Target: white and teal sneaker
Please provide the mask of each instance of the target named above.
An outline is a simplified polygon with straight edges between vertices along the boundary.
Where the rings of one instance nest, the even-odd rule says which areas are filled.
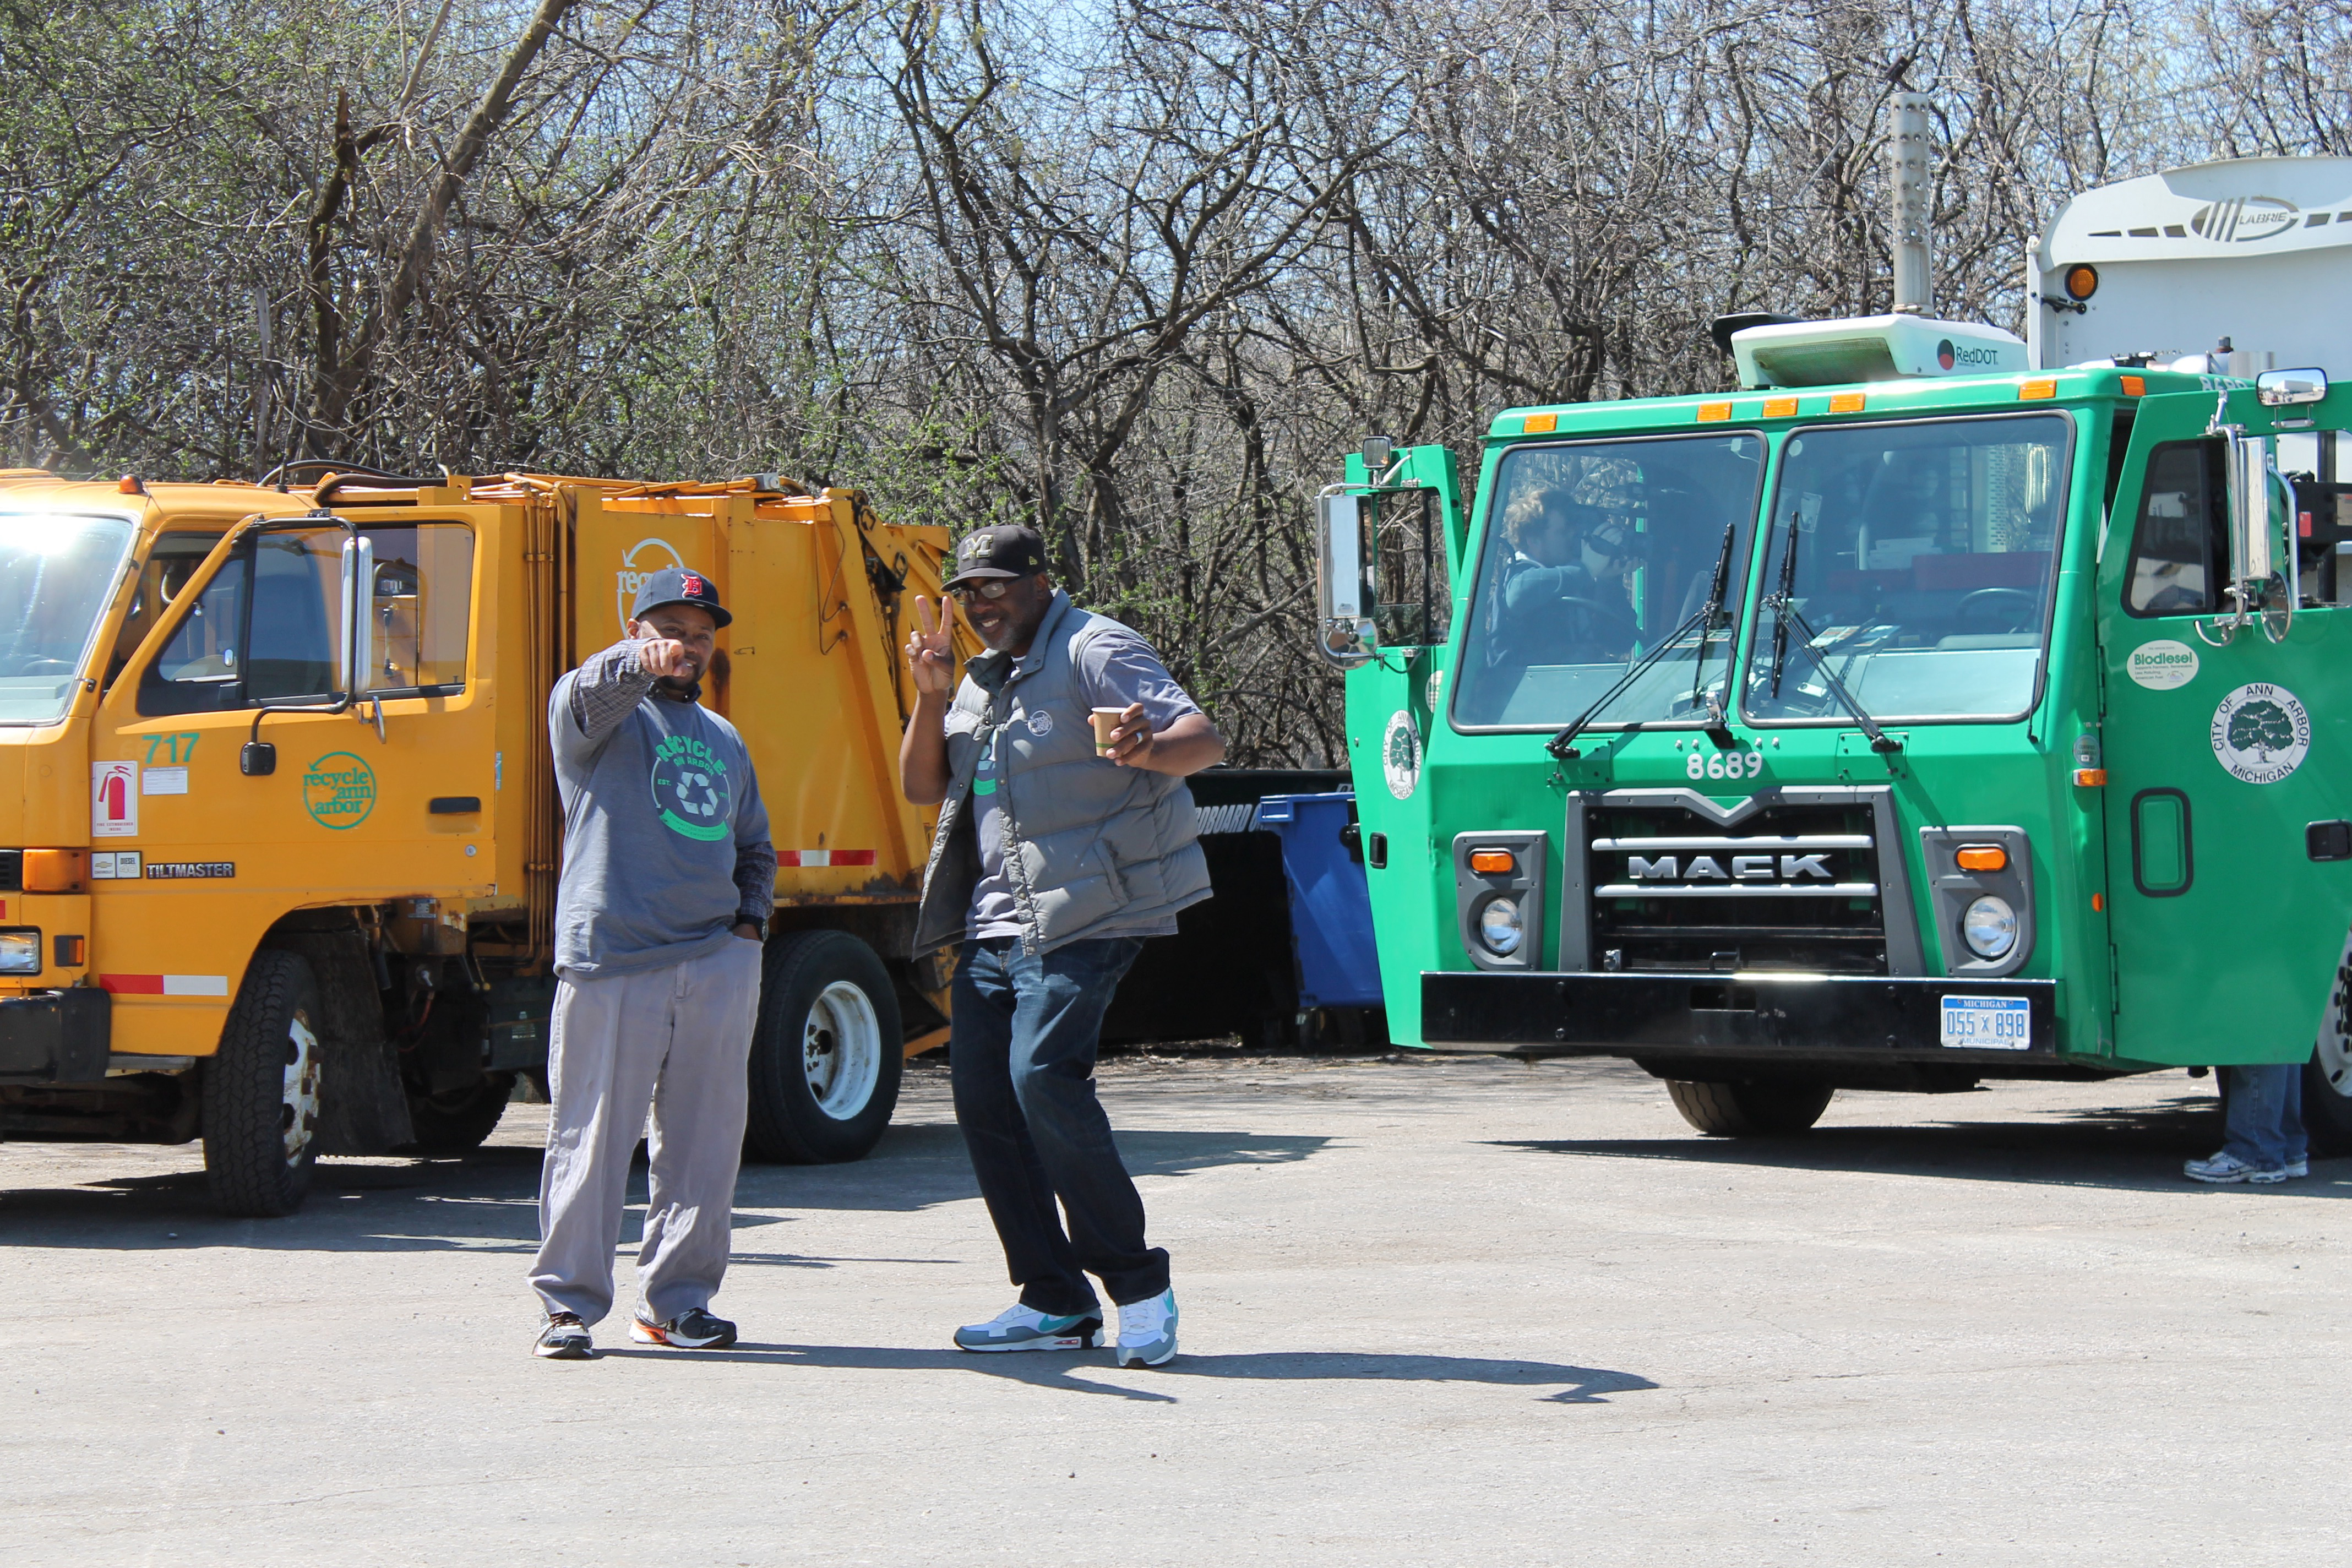
[[[1119,1306],[1120,1325],[1116,1362],[1120,1365],[1160,1366],[1171,1360],[1177,1352],[1178,1308],[1171,1288],[1151,1298]]]
[[[979,1352],[1079,1350],[1098,1344],[1103,1321],[1098,1315],[1049,1316],[1017,1303],[989,1322],[961,1326],[954,1333],[954,1343],[963,1351]]]

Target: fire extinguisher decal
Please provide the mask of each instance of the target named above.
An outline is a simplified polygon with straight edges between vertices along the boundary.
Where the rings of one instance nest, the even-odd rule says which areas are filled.
[[[93,763],[92,802],[92,837],[134,837],[138,831],[138,763],[131,761]]]

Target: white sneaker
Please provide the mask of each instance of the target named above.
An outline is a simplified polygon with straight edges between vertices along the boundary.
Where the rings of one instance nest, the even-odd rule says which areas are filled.
[[[2281,1183],[2295,1173],[2292,1167],[2283,1166],[2265,1170],[2252,1166],[2222,1150],[2208,1159],[2188,1161],[2184,1166],[2184,1174],[2198,1181],[2219,1184],[2244,1183],[2255,1184],[2270,1184]],[[2307,1174],[2307,1165],[2302,1173]]]
[[[959,1349],[978,1352],[1072,1350],[1088,1348],[1097,1344],[1102,1324],[1099,1316],[1048,1316],[1017,1303],[986,1323],[965,1325],[957,1330],[952,1339]]]
[[[1171,1289],[1146,1300],[1120,1305],[1117,1360],[1118,1364],[1163,1365],[1177,1354],[1178,1308]]]

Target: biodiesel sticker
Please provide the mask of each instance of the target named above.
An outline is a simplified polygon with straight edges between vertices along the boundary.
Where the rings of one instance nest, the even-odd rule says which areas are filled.
[[[2214,710],[2210,737],[2218,761],[2231,775],[2249,784],[2264,784],[2279,782],[2294,773],[2308,752],[2311,733],[2309,718],[2304,705],[2284,688],[2267,683],[2249,683],[2231,691]]]
[[[1391,795],[1401,801],[1411,797],[1416,786],[1422,761],[1420,740],[1409,710],[1400,710],[1391,716],[1383,737],[1381,759],[1385,779]]]
[[[302,786],[304,805],[315,820],[330,829],[343,830],[357,826],[371,814],[377,794],[376,779],[367,761],[349,752],[333,752],[320,756],[306,769]]]
[[[725,763],[704,742],[688,736],[673,734],[656,746],[651,784],[656,806],[663,824],[684,837],[705,842],[719,840],[731,832],[731,790]]]
[[[2200,663],[2196,651],[2179,640],[2159,639],[2143,644],[2126,656],[2126,673],[2138,686],[2154,690],[2170,690],[2188,684],[2198,673]]]

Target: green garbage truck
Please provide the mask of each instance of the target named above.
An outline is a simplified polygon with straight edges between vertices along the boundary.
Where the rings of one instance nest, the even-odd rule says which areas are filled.
[[[1391,1037],[1431,1050],[1623,1057],[1663,1080],[1686,1120],[1711,1134],[1789,1133],[1812,1125],[1839,1088],[1953,1091],[1992,1079],[2091,1079],[2188,1066],[2307,1061],[2305,1111],[2318,1151],[2352,1149],[2352,508],[2336,466],[2352,412],[2352,324],[2324,302],[2352,278],[2352,159],[2256,159],[2182,169],[2079,195],[2029,249],[2027,336],[1933,315],[1921,214],[1907,226],[1898,183],[1895,310],[1843,321],[1730,317],[1716,327],[1738,372],[1734,393],[1505,409],[1486,430],[1472,507],[1449,448],[1369,439],[1317,500],[1319,651],[1345,669],[1347,725]]]

